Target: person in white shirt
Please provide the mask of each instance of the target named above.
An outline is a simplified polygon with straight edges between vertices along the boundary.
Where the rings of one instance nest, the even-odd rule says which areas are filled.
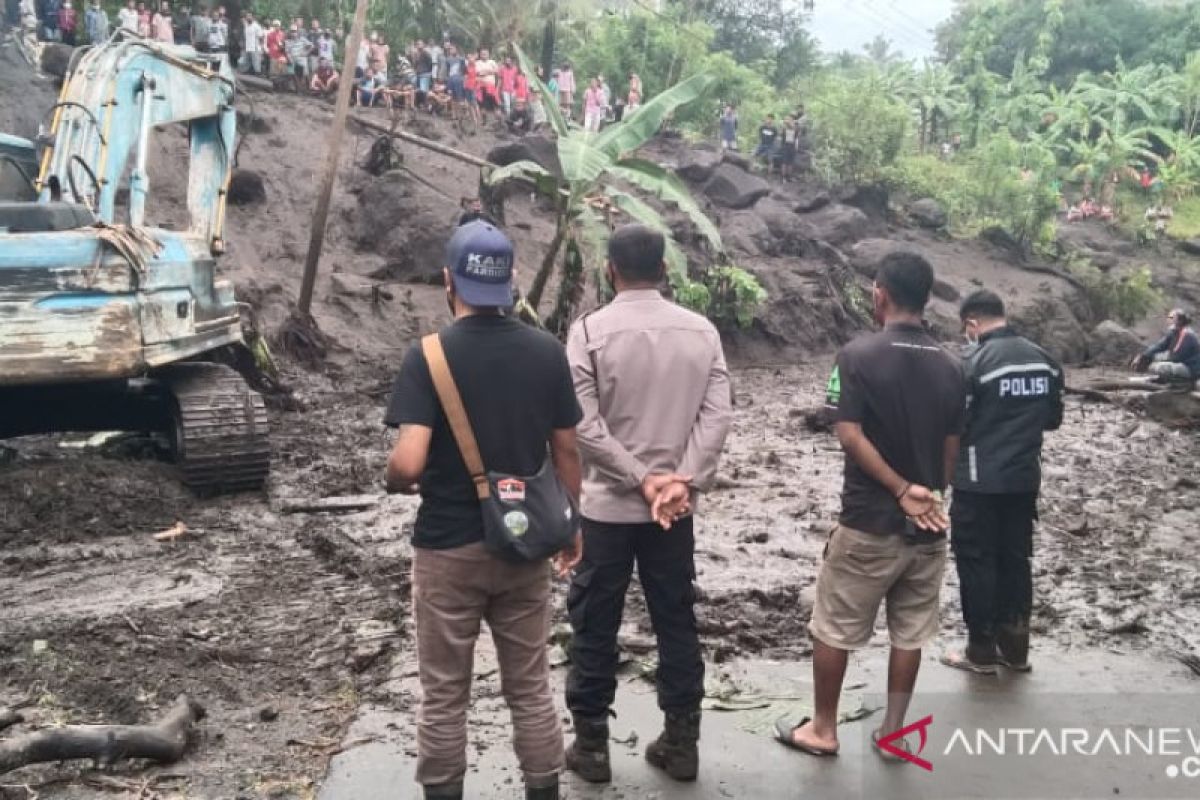
[[[252,13],[246,12],[243,25],[244,47],[240,65],[241,69],[257,75],[262,73],[262,57],[264,49],[264,30]]]
[[[119,27],[137,33],[139,26],[139,15],[134,0],[129,0],[125,7],[121,8],[118,13]]]

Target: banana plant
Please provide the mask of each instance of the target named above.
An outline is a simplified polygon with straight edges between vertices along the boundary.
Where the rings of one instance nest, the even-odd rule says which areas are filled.
[[[716,80],[710,74],[697,74],[664,91],[616,123],[595,134],[570,125],[553,103],[547,104],[547,118],[557,137],[557,152],[562,169],[561,179],[532,161],[520,161],[491,171],[484,180],[491,188],[517,181],[552,199],[556,212],[556,234],[525,299],[535,314],[564,247],[558,299],[546,326],[553,331],[564,331],[580,299],[584,282],[583,253],[587,246],[599,247],[608,240],[610,216],[621,213],[664,234],[668,277],[678,300],[696,310],[707,311],[712,298],[706,283],[689,278],[686,259],[667,222],[653,206],[629,190],[637,189],[682,212],[694,225],[715,261],[724,265],[728,259],[718,228],[704,213],[675,173],[653,162],[636,156],[634,151],[651,139],[674,110],[703,96]],[[516,47],[522,68],[545,97],[551,96],[537,78],[525,53]]]

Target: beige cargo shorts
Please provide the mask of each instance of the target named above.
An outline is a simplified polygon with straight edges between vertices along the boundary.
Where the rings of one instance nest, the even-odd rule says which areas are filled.
[[[917,650],[932,640],[939,632],[940,591],[947,557],[947,541],[911,543],[900,535],[875,535],[838,525],[829,539],[817,583],[816,598],[809,630],[814,639],[832,647],[845,650],[859,650],[869,643],[881,602],[886,599],[886,616],[891,645],[896,649]]]

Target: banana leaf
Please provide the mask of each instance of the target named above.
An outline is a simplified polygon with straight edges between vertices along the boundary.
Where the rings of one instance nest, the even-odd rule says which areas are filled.
[[[554,198],[560,187],[556,177],[536,162],[526,160],[514,162],[505,166],[492,168],[487,174],[485,181],[488,186],[495,187],[511,182],[522,182],[530,184],[540,193],[548,197]]]
[[[664,258],[670,270],[685,275],[687,274],[687,259],[675,241],[670,228],[655,209],[633,195],[608,187],[605,193],[614,204],[636,221],[661,233],[665,240],[665,249]]]
[[[643,159],[627,158],[620,161],[608,170],[608,174],[633,184],[674,205],[687,216],[707,241],[714,255],[721,256],[725,251],[719,230],[698,205],[690,192],[673,173],[654,163]]]
[[[573,192],[577,191],[582,195],[589,194],[591,186],[595,184],[606,171],[613,166],[613,160],[606,154],[588,141],[588,136],[580,132],[573,132],[558,138],[558,153],[565,180],[571,185]]]
[[[656,135],[661,128],[664,120],[679,107],[701,98],[715,82],[715,77],[707,73],[700,73],[669,88],[642,105],[621,122],[608,126],[593,138],[593,146],[607,154],[612,159],[620,158],[622,154],[634,151]]]

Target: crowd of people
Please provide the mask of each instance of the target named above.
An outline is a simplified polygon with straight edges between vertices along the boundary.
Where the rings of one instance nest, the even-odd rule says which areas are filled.
[[[811,145],[809,121],[804,106],[800,105],[796,112],[785,117],[782,125],[778,124],[775,114],[767,114],[758,129],[757,143],[753,152],[754,160],[769,174],[778,174],[784,181],[793,180],[798,166],[801,171],[811,168]],[[725,104],[718,121],[721,151],[738,151],[739,118],[734,104]]]

